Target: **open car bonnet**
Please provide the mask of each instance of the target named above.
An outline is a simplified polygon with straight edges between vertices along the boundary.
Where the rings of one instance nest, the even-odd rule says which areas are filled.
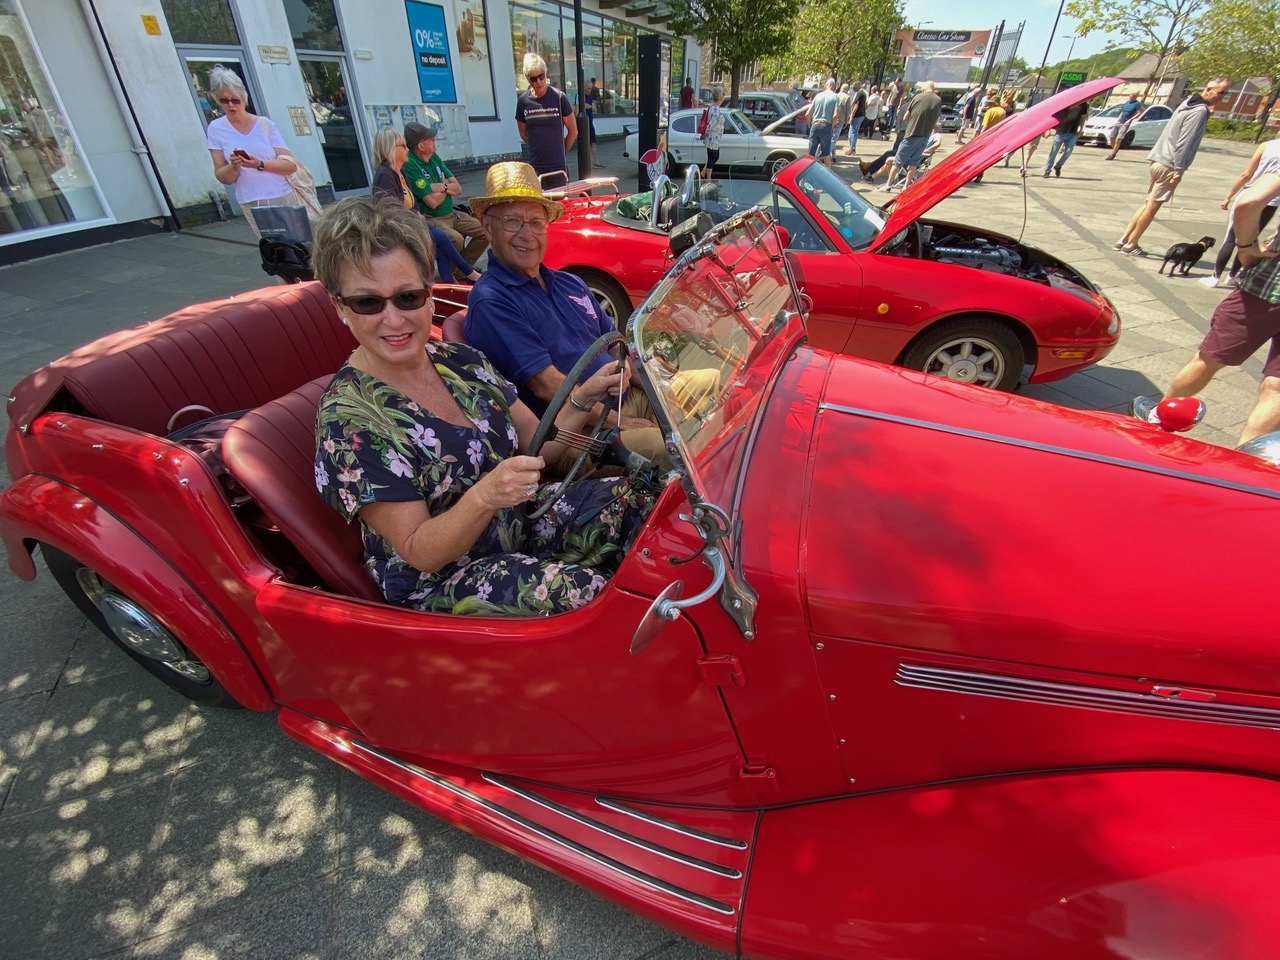
[[[779,134],[779,128],[783,125],[794,120],[799,116],[807,112],[809,108],[808,103],[804,106],[796,109],[772,122],[763,128],[762,132],[767,135],[791,135],[789,134]]]
[[[1065,90],[999,124],[989,132],[977,137],[933,166],[925,175],[884,206],[887,216],[887,225],[869,248],[873,252],[888,244],[904,229],[962,186],[1003,158],[1056,126],[1058,121],[1054,114],[1114,88],[1124,82],[1118,78],[1100,78]]]

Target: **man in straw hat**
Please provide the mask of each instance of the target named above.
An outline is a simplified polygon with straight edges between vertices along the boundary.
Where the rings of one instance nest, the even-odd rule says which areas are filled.
[[[548,226],[565,212],[562,204],[543,197],[534,168],[524,162],[502,162],[491,166],[486,177],[486,195],[469,200],[491,244],[488,270],[470,291],[464,329],[468,343],[481,350],[516,387],[523,402],[540,417],[572,366],[599,336],[617,330],[580,278],[568,272],[550,269],[542,265],[548,242]],[[655,460],[663,455],[662,438],[642,389],[629,389],[622,403],[621,440],[629,449]],[[614,360],[602,352],[584,371],[583,380]],[[619,423],[616,410],[606,422],[611,426]],[[572,392],[568,400],[576,406]]]

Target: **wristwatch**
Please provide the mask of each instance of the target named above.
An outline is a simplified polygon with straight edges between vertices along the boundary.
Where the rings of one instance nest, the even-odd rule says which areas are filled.
[[[259,171],[263,171],[265,167],[265,160],[261,159],[258,161],[257,168]]]

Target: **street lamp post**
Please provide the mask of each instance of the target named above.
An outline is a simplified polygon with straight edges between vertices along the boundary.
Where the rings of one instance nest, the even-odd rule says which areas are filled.
[[[1071,42],[1069,49],[1068,56],[1063,64],[1069,64],[1072,58],[1075,41],[1080,38],[1078,34],[1073,33],[1070,37]],[[1058,80],[1055,84],[1054,92],[1057,93],[1061,85],[1061,70]],[[1059,36],[1058,39],[1067,39],[1067,36]]]

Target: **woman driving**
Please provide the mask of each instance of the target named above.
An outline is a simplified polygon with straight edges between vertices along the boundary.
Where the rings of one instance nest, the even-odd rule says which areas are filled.
[[[583,606],[601,590],[652,505],[652,498],[618,477],[571,484],[541,520],[526,526],[514,508],[536,498],[545,458],[523,456],[539,422],[482,354],[464,345],[431,341],[433,252],[427,225],[419,215],[385,200],[357,197],[340,200],[316,222],[312,266],[359,345],[322,396],[317,421],[316,483],[321,495],[350,521],[357,517],[362,525],[367,567],[389,602],[424,610],[496,614],[546,614]],[[558,431],[582,431],[592,405],[616,396],[629,385],[629,371],[609,363],[577,388],[554,421]],[[540,452],[552,461],[564,451],[561,443],[548,442]]]

